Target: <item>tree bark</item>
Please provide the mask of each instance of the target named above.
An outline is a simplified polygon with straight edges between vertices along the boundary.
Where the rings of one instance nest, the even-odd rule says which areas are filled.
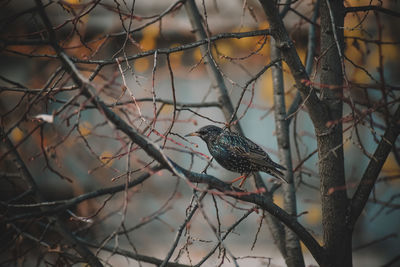
[[[211,51],[209,51],[207,45],[201,45],[200,49],[203,56],[203,60],[205,61],[207,70],[212,81],[212,86],[218,89],[218,100],[221,105],[223,113],[227,121],[231,120],[231,117],[234,112],[234,108],[230,99],[228,93],[224,80],[214,61],[211,56]],[[195,2],[194,0],[188,0],[185,4],[185,8],[191,23],[195,35],[197,40],[204,40],[208,38],[201,22],[202,20]],[[283,225],[270,214],[268,212],[265,217],[269,228],[275,243],[283,257],[286,258],[285,237],[285,233]],[[254,173],[255,184],[257,188],[266,188],[259,173]],[[233,130],[243,135],[244,135],[243,131],[238,122],[234,125],[232,125]],[[263,196],[272,202],[272,197],[269,192],[265,192]],[[236,116],[233,120],[237,120]]]
[[[320,66],[321,100],[327,104],[330,120],[325,122],[329,126],[326,132],[316,132],[317,138],[319,161],[320,188],[322,211],[323,240],[326,251],[326,266],[352,266],[352,231],[348,228],[346,223],[347,219],[348,203],[344,166],[342,123],[341,123],[343,103],[342,98],[343,90],[344,72],[342,58],[344,43],[343,31],[344,19],[344,8],[342,0],[323,0],[320,7],[321,21],[321,35],[320,39],[322,56]]]
[[[288,184],[283,183],[284,205],[284,210],[294,218],[297,218],[297,212],[296,197],[293,178],[291,150],[290,148],[289,125],[289,121],[286,120],[286,113],[285,96],[283,74],[281,61],[272,66],[272,74],[274,93],[274,113],[280,161],[287,169],[285,173],[285,178],[288,182]],[[285,227],[285,247],[286,255],[285,259],[287,266],[300,267],[305,266],[303,255],[297,235],[287,227]],[[275,40],[271,37],[271,61],[281,58],[280,50],[277,48]]]
[[[259,0],[263,8],[265,14],[270,25],[271,34],[275,40],[277,46],[281,51],[283,59],[288,66],[295,80],[296,86],[304,102],[304,104],[308,111],[316,131],[323,132],[326,130],[326,122],[330,120],[328,108],[318,97],[316,93],[309,84],[309,77],[304,66],[303,65],[296,50],[295,46],[288,33],[280,16],[274,0]]]

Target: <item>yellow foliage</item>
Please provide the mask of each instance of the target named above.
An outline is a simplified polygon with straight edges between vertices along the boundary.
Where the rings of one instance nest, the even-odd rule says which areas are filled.
[[[351,145],[352,143],[346,138],[345,140],[344,138],[343,147],[344,151],[348,151],[352,146]]]
[[[151,25],[143,29],[143,36],[140,42],[139,43],[141,48],[145,51],[154,49],[156,46],[156,41],[157,37],[159,34],[159,29],[158,27],[154,25]]]
[[[240,49],[251,49],[255,47],[260,38],[260,36],[257,36],[253,37],[249,37],[237,39],[237,38],[232,39],[232,44],[233,44]],[[254,29],[246,27],[244,27],[240,29],[240,32],[245,32],[254,30]],[[233,31],[239,31],[239,29],[235,30]]]
[[[348,14],[344,22],[344,35],[347,36],[365,37],[359,27],[356,27],[360,22],[359,18],[356,13],[352,14]]]
[[[74,4],[78,4],[82,1],[80,0],[66,0],[67,3]]]
[[[382,168],[382,171],[388,174],[392,173],[399,173],[400,171],[399,167],[393,155],[391,153],[386,160]]]
[[[366,56],[366,47],[364,42],[353,39],[346,39],[345,55],[353,61],[354,63],[362,65],[364,60]],[[344,35],[353,37],[366,38],[362,31],[358,28],[353,28],[359,24],[359,18],[353,14],[346,17],[344,29]]]
[[[307,247],[306,247],[302,241],[300,241],[300,243],[301,249],[303,253],[305,252],[309,253],[309,251]]]
[[[294,99],[294,94],[291,94],[285,93],[285,105],[287,110],[291,105]]]
[[[287,73],[291,73],[290,70],[289,66],[287,65],[285,61],[282,61],[282,66],[283,72],[287,74]],[[292,75],[289,75],[290,78]]]
[[[271,56],[270,55],[270,50],[271,52],[270,45],[270,40],[266,40],[266,42],[262,48],[258,53],[263,55],[267,57]],[[263,44],[263,40],[260,39],[256,49],[259,49]]]
[[[153,24],[143,29],[143,37],[146,38],[156,38],[159,34],[159,27]]]
[[[321,211],[320,206],[316,204],[309,205],[308,212],[304,217],[305,220],[308,224],[313,225],[319,224],[321,221]]]
[[[269,27],[269,22],[267,21],[262,22],[260,23],[258,28],[261,30],[264,29],[268,29]]]
[[[265,74],[262,76],[260,84],[261,88],[260,93],[261,91],[261,96],[262,100],[267,102],[269,105],[273,104],[273,92],[272,75],[271,70],[267,70]]]
[[[306,48],[304,47],[296,47],[296,49],[300,59],[304,66],[305,66],[306,58]]]
[[[301,249],[303,253],[310,253],[308,249],[301,240],[300,243]],[[320,237],[315,237],[314,235],[314,237],[320,245],[321,243],[322,245],[322,241]]]
[[[400,168],[395,159],[393,154],[389,154],[389,155],[384,164],[382,168],[383,175],[388,175],[388,176],[392,175],[396,175],[400,173]],[[393,185],[400,185],[399,179],[392,179],[394,180],[389,180],[389,183]]]
[[[180,52],[171,53],[169,56],[172,68],[176,68],[181,66],[182,61],[183,51],[178,51]],[[180,46],[181,45],[177,43],[172,45],[171,44],[171,48]]]
[[[292,90],[295,83],[295,81],[288,66],[285,61],[282,61],[283,69],[284,84],[285,90],[285,104],[287,108],[290,106],[294,98],[296,91],[291,90],[289,94],[288,92],[291,88]],[[302,55],[305,62],[306,53],[305,55],[305,50],[302,50],[303,52],[302,51],[303,55],[300,51],[300,55]]]
[[[362,70],[357,68],[358,69],[355,69],[351,77],[353,82],[360,83],[368,83],[370,81],[370,77]]]
[[[239,28],[236,28],[231,31],[235,32],[246,32],[254,30],[253,28],[247,27],[243,27]]]
[[[364,6],[364,5],[366,6],[374,3],[371,3],[371,0],[347,0],[349,1],[345,1],[349,4],[346,6]]]
[[[272,72],[269,68],[266,72],[262,77],[260,83],[261,91],[260,89],[261,94],[261,98],[262,100],[267,102],[269,105],[273,105],[273,100],[274,102],[273,95],[274,92],[273,87],[272,76]],[[284,71],[284,80],[285,92],[293,86],[294,80],[291,75],[288,67],[285,62],[282,67]],[[287,107],[290,106],[295,96],[291,93],[285,93],[285,104]]]
[[[283,206],[283,201],[284,203],[283,199],[284,201],[282,194],[274,194],[273,200],[276,205],[282,208]]]
[[[87,26],[89,19],[89,14],[87,14],[79,18],[79,21],[76,26],[79,33],[80,34],[74,33],[72,37],[67,40],[64,46],[67,50],[68,54],[82,59],[88,59],[93,51],[92,51],[87,47],[93,48],[93,45],[96,45],[97,42],[93,44],[89,42],[82,43],[82,38],[85,39],[84,37],[86,32]],[[96,50],[96,48],[93,49]]]
[[[72,38],[70,38],[66,44],[66,47],[69,55],[72,56],[83,59],[87,59],[90,56],[91,52],[87,47],[82,44],[81,39],[76,33]]]
[[[232,42],[231,42],[228,40],[224,40],[217,42],[217,48],[220,53],[224,56],[232,57],[236,57],[235,56],[232,49]]]
[[[361,51],[354,46],[355,45],[349,44],[346,47],[345,51],[345,55],[349,58],[356,64],[357,64],[361,65],[363,61],[364,57],[364,56]],[[360,46],[364,44],[361,42],[357,42],[361,45]]]
[[[382,59],[387,60],[389,60],[387,59],[393,60],[397,58],[399,58],[399,54],[400,50],[398,46],[394,45],[384,45],[382,48],[382,50],[384,58]],[[388,38],[386,39],[385,37],[385,40],[390,41],[395,41],[393,40]]]
[[[10,136],[11,140],[16,143],[17,143],[22,140],[23,136],[24,138],[24,134],[23,131],[18,127],[16,127],[11,131]]]
[[[90,122],[87,121],[83,121],[85,122],[80,123],[78,127],[79,127],[79,131],[84,137],[89,135],[91,132],[93,127],[92,126]]]
[[[68,10],[75,9],[79,8],[82,1],[83,0],[66,0],[62,3],[61,3],[64,8]]]
[[[233,39],[233,43],[240,49],[244,49],[242,50],[249,49],[254,49],[256,46],[261,37],[262,36],[256,36],[254,37],[248,37],[237,39]]]
[[[150,36],[151,37],[144,36],[140,42],[139,42],[141,49],[145,51],[154,49],[156,46],[156,39]]]
[[[194,49],[193,56],[193,57],[196,62],[198,62],[202,59],[202,55],[200,50],[201,49],[198,48]]]
[[[150,63],[148,58],[146,57],[142,58],[140,58],[135,60],[134,63],[134,67],[136,71],[140,72],[144,72],[148,70],[150,66]]]
[[[164,106],[161,111],[160,113],[164,115],[171,114],[172,114],[173,110],[173,105],[164,105]]]
[[[373,70],[375,70],[378,65],[379,67],[379,53],[378,49],[373,49],[369,55],[368,56],[366,61],[365,66],[368,66],[368,69]]]
[[[109,151],[105,151],[100,155],[100,159],[102,163],[109,167],[111,166],[114,160],[113,158],[112,160],[112,156],[113,156],[111,152]]]
[[[10,51],[13,51],[21,53],[30,54],[34,51],[37,53],[49,54],[50,55],[55,55],[55,53],[53,49],[49,46],[43,45],[39,47],[37,47],[26,45],[11,45],[7,47]]]

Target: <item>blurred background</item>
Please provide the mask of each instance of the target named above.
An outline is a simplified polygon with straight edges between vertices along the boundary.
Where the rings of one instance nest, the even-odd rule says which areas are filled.
[[[47,13],[56,32],[59,43],[75,61],[81,74],[93,80],[98,96],[132,126],[163,147],[168,156],[186,168],[200,173],[207,165],[209,153],[204,143],[197,137],[185,139],[184,135],[210,123],[222,127],[226,121],[217,103],[219,93],[213,88],[198,46],[189,49],[184,46],[196,41],[185,9],[179,1],[91,1],[66,0],[44,2]],[[96,190],[125,183],[127,178],[129,139],[113,127],[79,92],[67,74],[59,70],[60,62],[49,45],[43,41],[46,33],[33,1],[10,0],[1,3],[0,14],[0,107],[2,127],[22,157],[47,201],[63,200]],[[87,239],[162,259],[168,253],[180,225],[184,222],[188,207],[193,204],[193,187],[164,170],[155,173],[143,183],[125,192],[90,199],[81,203],[63,215],[76,233]],[[378,102],[382,97],[381,90],[360,87],[375,82],[383,70],[386,84],[394,86],[393,98],[398,100],[399,38],[396,29],[399,17],[379,15],[379,20],[371,13],[347,14],[345,23],[346,47],[346,73],[351,82],[360,86],[346,90],[346,96],[356,101]],[[381,266],[398,254],[399,236],[399,166],[393,152],[383,167],[380,179],[355,231],[354,240],[354,266]],[[290,128],[294,165],[299,167],[295,175],[299,221],[321,242],[321,218],[316,143],[313,127],[306,111],[300,108]],[[270,37],[260,35],[238,39],[219,39],[210,46],[214,59],[223,74],[232,103],[236,105],[245,84],[270,61]],[[238,116],[245,135],[263,147],[274,160],[278,161],[274,116],[271,71],[267,71],[248,87],[238,109]],[[244,266],[285,266],[260,212],[252,212],[223,243]],[[269,28],[258,1],[196,1],[210,36],[231,32],[247,32]],[[11,233],[19,226],[4,225],[1,261],[8,265],[13,255],[18,255],[21,265],[56,260],[57,239],[52,241],[40,236],[42,231],[31,225],[25,226],[38,239],[43,239],[49,246],[35,247],[35,239],[20,235],[17,240]],[[346,176],[352,194],[369,160],[364,151],[373,152],[383,130],[366,124],[358,128],[363,148],[356,142],[354,128],[346,131],[344,140]],[[196,212],[171,259],[186,264],[197,264],[218,241],[201,212]],[[284,20],[303,63],[306,59],[310,22],[316,1],[300,0],[293,4]],[[225,231],[253,207],[226,197],[206,195],[203,206],[210,221]],[[23,182],[12,176],[17,170],[9,157],[9,149],[1,144],[1,200],[8,201],[24,190]],[[132,180],[154,165],[148,156],[133,144],[129,166]],[[286,106],[290,106],[297,93],[288,67],[283,63]],[[139,266],[138,262],[110,252],[100,251],[100,256],[114,266]],[[213,161],[207,172],[227,182],[239,174],[228,172]],[[145,56],[140,55],[154,49],[171,49],[180,47],[179,51],[169,54],[170,69],[165,54],[152,52]],[[203,266],[214,266],[222,262],[217,251]],[[386,8],[399,11],[399,2],[388,1],[383,4]],[[369,5],[371,1],[346,1],[347,6]],[[274,195],[274,202],[282,206],[283,198],[279,188]],[[317,265],[304,246],[306,265]],[[378,124],[385,123],[381,116],[373,114],[370,118]],[[263,172],[264,179],[270,187],[275,181]],[[250,191],[255,189],[251,178],[244,186]],[[378,37],[386,44],[362,41]],[[314,68],[311,77],[318,83],[318,72]],[[345,105],[344,116],[351,114],[351,109]],[[8,210],[2,208],[3,215],[9,216]],[[117,234],[129,228],[128,234]],[[231,266],[233,262],[225,262],[223,266]],[[370,246],[363,245],[379,240]],[[173,104],[175,94],[177,109]],[[352,126],[350,121],[344,128]]]

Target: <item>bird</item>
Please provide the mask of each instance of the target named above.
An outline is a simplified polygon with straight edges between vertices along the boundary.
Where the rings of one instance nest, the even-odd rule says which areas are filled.
[[[249,139],[237,133],[228,131],[213,125],[207,125],[194,132],[188,134],[185,136],[198,136],[206,143],[210,153],[217,162],[223,167],[228,170],[242,174],[242,175],[232,181],[232,183],[242,179],[240,185],[240,188],[251,172],[264,172],[287,183],[288,183],[283,172],[281,172],[287,169],[283,166],[274,162],[267,153],[258,145]]]

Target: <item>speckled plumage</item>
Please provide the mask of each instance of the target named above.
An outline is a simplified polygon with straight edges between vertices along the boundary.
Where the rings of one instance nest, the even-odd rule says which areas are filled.
[[[276,178],[282,179],[283,181],[287,182],[284,178],[284,174],[277,169],[286,170],[286,168],[274,162],[262,148],[247,138],[235,133],[224,130],[216,126],[209,125],[201,128],[197,131],[188,135],[198,136],[205,141],[211,154],[219,164],[228,170],[244,174],[261,171],[269,174]]]

